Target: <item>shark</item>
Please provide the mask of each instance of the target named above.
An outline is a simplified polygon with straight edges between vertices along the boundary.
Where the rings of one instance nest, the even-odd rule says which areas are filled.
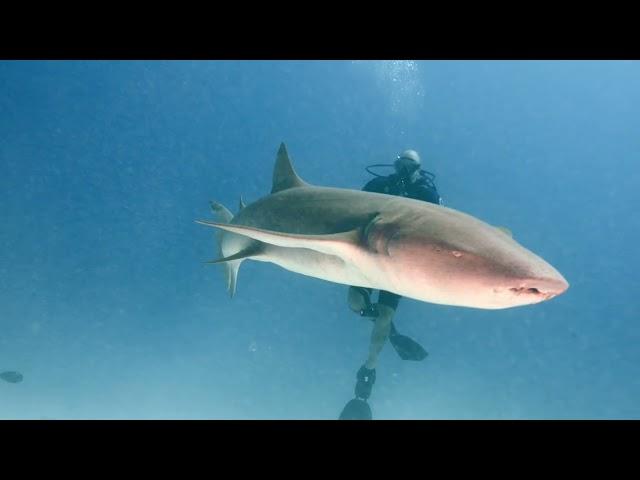
[[[272,263],[292,272],[339,284],[384,290],[420,301],[436,304],[482,309],[502,309],[540,303],[563,294],[570,286],[562,274],[546,261],[516,241],[508,229],[494,226],[460,210],[407,198],[350,189],[313,185],[303,180],[295,171],[285,143],[280,144],[274,165],[271,193],[247,205],[241,197],[239,210],[235,215],[218,202],[210,202],[216,220],[195,220],[200,224],[217,229],[218,258],[207,263],[223,265],[229,295],[235,295],[239,268],[244,260]]]

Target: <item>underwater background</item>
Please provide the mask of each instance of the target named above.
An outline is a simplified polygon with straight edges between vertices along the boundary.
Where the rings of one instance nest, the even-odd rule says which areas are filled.
[[[372,323],[347,309],[346,287],[295,274],[268,263],[243,262],[234,299],[226,293],[221,267],[203,264],[217,256],[213,230],[193,221],[212,218],[208,201],[216,200],[236,212],[240,194],[248,204],[269,193],[276,151],[284,140],[298,174],[312,184],[359,189],[371,178],[364,168],[372,163],[391,163],[403,149],[417,149],[426,170],[433,172],[445,205],[509,228],[518,242],[549,261],[571,284],[565,295],[537,305],[494,311],[442,306],[402,298],[395,319],[399,331],[418,340],[430,353],[423,362],[402,361],[387,343],[377,365],[377,380],[369,402],[375,419],[640,419],[640,214],[640,61],[1,61],[0,70],[0,371],[18,371],[24,378],[16,383],[0,380],[0,419],[335,419],[353,394],[356,372],[366,358]]]

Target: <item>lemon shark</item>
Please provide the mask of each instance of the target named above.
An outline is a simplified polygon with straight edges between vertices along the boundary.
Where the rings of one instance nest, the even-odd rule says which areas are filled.
[[[406,297],[430,303],[483,309],[500,309],[538,303],[562,294],[569,286],[564,277],[550,264],[518,243],[506,229],[493,226],[458,210],[408,198],[349,189],[316,186],[303,181],[295,171],[284,143],[282,143],[277,154],[270,194],[246,206],[240,199],[240,210],[235,216],[221,204],[211,202],[218,221],[196,220],[201,224],[218,229],[219,258],[210,262],[224,265],[228,292],[234,297],[239,267],[244,260],[270,262],[290,271],[335,283],[385,290]]]

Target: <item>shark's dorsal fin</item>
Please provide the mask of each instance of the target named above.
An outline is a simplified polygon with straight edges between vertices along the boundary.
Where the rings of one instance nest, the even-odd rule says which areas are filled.
[[[271,194],[284,190],[296,187],[309,186],[296,173],[293,167],[284,142],[282,142],[279,148],[273,173],[273,180]]]

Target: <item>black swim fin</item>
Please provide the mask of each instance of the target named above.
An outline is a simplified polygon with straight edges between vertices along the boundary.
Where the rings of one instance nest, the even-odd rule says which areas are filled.
[[[394,329],[389,337],[389,341],[399,355],[401,359],[405,360],[420,361],[424,360],[428,356],[428,352],[419,344],[414,340],[404,335],[398,334]]]
[[[372,420],[372,414],[371,409],[368,403],[362,399],[354,398],[347,403],[340,415],[339,420]]]

